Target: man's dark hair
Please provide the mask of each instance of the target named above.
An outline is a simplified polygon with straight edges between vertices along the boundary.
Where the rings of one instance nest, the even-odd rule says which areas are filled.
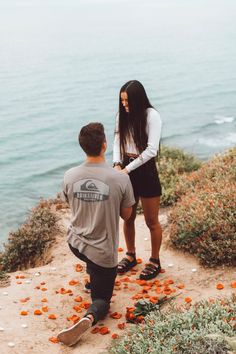
[[[94,123],[90,123],[82,128],[79,134],[78,140],[81,147],[88,156],[99,156],[101,152],[102,145],[106,139],[104,131],[104,126],[100,123],[96,122]]]

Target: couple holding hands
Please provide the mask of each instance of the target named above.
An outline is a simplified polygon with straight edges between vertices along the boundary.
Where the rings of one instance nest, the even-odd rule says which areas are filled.
[[[91,123],[83,127],[79,134],[79,143],[86,155],[86,161],[79,166],[72,168],[65,173],[63,187],[63,194],[71,209],[71,221],[68,231],[68,245],[75,256],[86,263],[87,271],[90,277],[90,282],[86,285],[91,291],[92,302],[84,317],[72,327],[61,331],[58,335],[60,341],[69,346],[76,344],[82,335],[92,326],[105,317],[109,310],[110,303],[117,274],[124,274],[137,265],[135,247],[135,221],[137,206],[140,198],[146,224],[149,229],[151,238],[151,256],[139,276],[140,279],[149,280],[154,278],[162,271],[159,256],[162,237],[162,232],[158,217],[161,192],[161,188],[155,158],[158,152],[161,133],[161,121],[159,113],[154,109],[149,100],[142,84],[136,80],[131,80],[122,86],[119,95],[119,110],[116,119],[113,155],[113,168],[108,165],[105,160],[105,153],[107,145],[103,124],[99,123]],[[119,216],[125,221],[123,227],[127,250],[126,256],[118,263],[119,229]]]

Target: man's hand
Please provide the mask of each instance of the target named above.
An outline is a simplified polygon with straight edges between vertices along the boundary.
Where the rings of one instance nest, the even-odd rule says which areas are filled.
[[[122,167],[119,165],[117,165],[113,167],[115,170],[120,171],[122,170]]]
[[[122,168],[124,169],[121,169],[121,172],[128,174],[128,172],[126,168]]]

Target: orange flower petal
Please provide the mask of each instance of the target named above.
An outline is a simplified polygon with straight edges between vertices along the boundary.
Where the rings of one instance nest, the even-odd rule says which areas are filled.
[[[42,297],[41,302],[47,302],[49,301],[45,298],[43,298]]]
[[[123,250],[123,248],[119,247],[118,250],[118,252],[122,252]]]
[[[45,288],[41,288],[42,291],[47,291],[49,289]]]
[[[69,283],[70,286],[78,285],[79,283],[79,281],[75,280],[70,280]]]
[[[90,302],[85,301],[81,303],[80,307],[86,309],[88,309],[91,304],[90,303]]]
[[[108,328],[109,327],[102,327],[99,329],[99,333],[103,335],[105,335],[111,332],[110,331]]]
[[[150,303],[151,302],[155,304],[156,302],[157,304],[158,298],[159,297],[152,296],[154,297],[150,297],[149,301],[150,299]]]
[[[231,286],[232,288],[236,288],[236,281],[232,281],[234,282],[231,282]]]
[[[42,311],[38,309],[34,311],[34,315],[42,315]]]
[[[44,312],[48,312],[48,308],[49,307],[45,306],[43,307],[42,308],[43,313]]]
[[[83,300],[81,296],[78,296],[73,300],[77,302],[82,302]]]
[[[120,336],[116,333],[113,333],[111,337],[113,338],[111,339],[116,339]]]
[[[49,340],[50,341],[53,343],[59,343],[59,341],[57,337],[50,337]]]
[[[137,258],[137,264],[141,264],[143,262],[141,258]]]
[[[73,321],[71,322],[77,323],[80,319],[80,317],[76,315],[72,315],[71,317],[67,317],[68,322],[69,321]]]
[[[99,332],[100,330],[100,328],[98,327],[94,327],[91,331],[92,334],[95,334]]]
[[[216,286],[217,289],[220,290],[224,289],[224,285],[222,283],[218,283]]]
[[[187,297],[183,300],[187,303],[190,303],[192,300],[192,298],[188,297]]]
[[[76,266],[76,272],[81,272],[83,270],[83,266],[80,264],[76,264],[75,268]]]
[[[113,312],[115,313],[110,314],[110,317],[114,319],[120,319],[122,316],[123,315],[117,312]]]
[[[185,285],[183,284],[179,284],[178,283],[177,288],[182,289],[184,289]]]
[[[48,317],[48,318],[53,320],[57,319],[57,316],[54,314],[50,314]]]
[[[22,311],[21,310],[20,315],[25,316],[29,315],[28,314],[28,311]]]
[[[79,313],[83,311],[82,310],[80,306],[75,306],[77,305],[73,306],[73,309],[77,312]]]
[[[125,330],[124,329],[126,325],[125,323],[120,323],[116,326],[121,330]]]
[[[24,303],[28,301],[29,299],[30,301],[30,297],[25,297],[27,298],[20,299],[20,302]]]

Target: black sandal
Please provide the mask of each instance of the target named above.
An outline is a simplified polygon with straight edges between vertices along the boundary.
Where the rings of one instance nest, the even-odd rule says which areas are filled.
[[[157,259],[151,257],[149,260],[150,262],[154,262],[152,263],[148,263],[141,273],[139,277],[142,280],[150,280],[154,278],[159,274],[161,270],[161,266],[160,261],[161,260]],[[156,267],[153,263],[157,264],[157,266]]]
[[[117,271],[118,274],[123,274],[127,272],[135,266],[137,265],[137,262],[135,253],[127,252],[126,251],[126,255],[133,257],[133,260],[131,261],[127,258],[126,257],[121,260],[118,264]]]

